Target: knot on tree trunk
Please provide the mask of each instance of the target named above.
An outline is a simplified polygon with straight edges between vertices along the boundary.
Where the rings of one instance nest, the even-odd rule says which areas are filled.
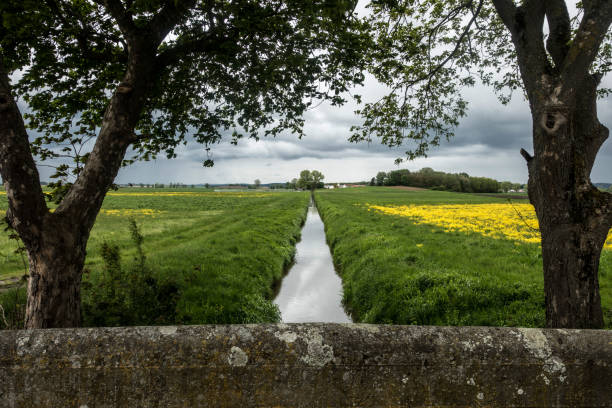
[[[123,82],[121,83],[120,83],[116,90],[116,93],[119,94],[128,94],[132,92],[133,90],[133,88],[129,83]]]
[[[540,124],[541,126],[547,134],[551,135],[557,132],[563,125],[567,123],[567,119],[566,114],[562,113],[562,112],[558,110],[556,111],[551,111],[545,112],[541,115]]]

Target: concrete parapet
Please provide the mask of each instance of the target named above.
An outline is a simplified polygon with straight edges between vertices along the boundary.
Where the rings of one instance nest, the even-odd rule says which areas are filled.
[[[612,407],[612,331],[463,327],[439,327],[344,324],[271,324],[267,325],[233,325],[29,330],[0,332],[0,407],[22,407],[300,407],[550,407]]]

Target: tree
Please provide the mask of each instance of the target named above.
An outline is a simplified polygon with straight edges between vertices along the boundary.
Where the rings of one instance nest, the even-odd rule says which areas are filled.
[[[261,184],[261,181],[259,179],[255,179],[254,182],[254,184],[255,188],[259,188]]]
[[[505,181],[500,183],[500,187],[503,192],[506,193],[510,190],[512,189],[512,183],[508,181]]]
[[[397,146],[411,139],[415,144],[407,153],[408,158],[424,156],[429,148],[452,136],[455,127],[467,111],[467,105],[461,94],[462,87],[474,85],[477,79],[495,89],[503,103],[507,103],[513,90],[521,89],[529,102],[533,124],[533,156],[522,149],[529,173],[528,194],[537,214],[541,231],[546,305],[546,323],[548,327],[600,328],[603,323],[598,281],[598,273],[601,251],[612,222],[612,195],[598,190],[591,182],[590,175],[597,153],[610,132],[597,119],[597,96],[609,94],[610,90],[598,89],[602,77],[612,69],[611,44],[612,0],[586,0],[577,3],[578,10],[572,18],[564,0],[444,0],[385,1],[372,2],[373,12],[370,22],[376,31],[377,46],[372,53],[369,71],[393,90],[379,101],[367,104],[360,111],[364,118],[363,126],[353,127],[352,141],[369,140],[378,136],[388,146]]]
[[[382,172],[378,172],[376,176],[376,183],[379,187],[380,186],[384,185],[385,180],[387,176],[387,174],[386,173],[381,171]]]
[[[18,232],[28,252],[30,264],[26,328],[79,326],[80,322],[80,285],[89,234],[106,194],[122,164],[163,154],[175,158],[175,148],[189,137],[205,146],[205,154],[229,130],[234,144],[244,135],[255,139],[287,130],[302,135],[303,112],[317,100],[327,100],[336,105],[345,102],[340,95],[353,83],[361,83],[363,76],[358,66],[362,37],[352,11],[355,2],[344,0],[286,1],[108,0],[46,0],[4,0],[0,5],[0,170],[8,196],[7,222]],[[55,200],[60,203],[54,212],[48,211],[35,162],[51,158],[58,161]],[[30,141],[15,99],[20,98],[28,104],[27,125],[39,134]],[[11,85],[11,75],[19,71],[21,76]],[[213,165],[210,156],[203,165]]]
[[[316,170],[311,171],[312,183],[311,189],[313,190],[316,188],[323,188],[323,184],[322,181],[325,177],[322,173]]]
[[[313,190],[317,188],[322,188],[323,186],[322,180],[324,179],[324,175],[320,172],[316,170],[311,171],[307,170],[300,171],[300,178],[298,179],[296,184],[298,188],[305,189]]]
[[[309,170],[303,170],[300,172],[300,176],[296,184],[298,188],[303,189],[310,189],[310,186],[312,182],[312,176]]]

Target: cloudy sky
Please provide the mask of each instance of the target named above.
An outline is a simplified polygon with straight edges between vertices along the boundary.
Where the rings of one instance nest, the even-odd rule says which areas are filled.
[[[457,130],[455,138],[430,152],[429,157],[402,163],[399,167],[393,163],[397,157],[403,157],[404,148],[391,149],[376,143],[349,143],[350,126],[359,122],[359,117],[353,113],[357,105],[350,104],[340,108],[322,105],[306,113],[306,136],[300,140],[291,135],[283,135],[273,139],[241,140],[237,147],[226,142],[213,147],[212,153],[216,165],[212,168],[204,168],[201,163],[206,157],[201,147],[194,144],[182,148],[177,159],[170,160],[162,159],[133,165],[120,171],[118,183],[137,182],[182,182],[186,184],[247,182],[252,183],[254,179],[260,179],[262,183],[287,181],[295,177],[304,169],[316,169],[324,173],[326,182],[370,180],[377,172],[403,168],[413,170],[428,167],[447,172],[466,172],[471,175],[523,183],[528,179],[525,163],[518,150],[523,147],[532,153],[531,130],[531,119],[526,101],[518,93],[506,107],[499,103],[492,91],[486,87],[478,86],[464,91],[470,103],[469,113]],[[612,182],[612,143],[608,140],[601,150],[592,174],[593,182]],[[601,123],[612,128],[612,97],[599,102],[598,109]],[[359,91],[366,99],[375,99],[384,90],[372,79]]]
[[[527,103],[518,92],[507,106],[500,104],[491,89],[481,86],[464,89],[464,96],[469,102],[469,113],[462,121],[453,139],[430,151],[429,157],[403,163],[398,167],[393,163],[396,158],[404,156],[404,149],[400,148],[392,150],[375,142],[355,144],[347,142],[351,125],[359,123],[360,119],[355,113],[356,104],[348,104],[340,108],[323,104],[305,114],[305,128],[307,136],[299,140],[294,135],[282,135],[274,139],[241,140],[237,147],[227,141],[213,147],[212,154],[216,166],[206,169],[202,163],[207,157],[201,146],[194,144],[180,148],[178,158],[171,160],[163,159],[135,164],[120,171],[117,183],[155,183],[181,182],[187,184],[252,182],[258,178],[263,183],[287,181],[298,176],[302,169],[316,169],[324,173],[326,182],[356,181],[369,180],[378,172],[402,168],[413,170],[428,167],[447,172],[466,172],[471,175],[523,183],[527,181],[527,172],[524,160],[518,151],[522,148],[532,152],[531,121]],[[600,152],[592,174],[593,182],[612,182],[612,142],[608,139]],[[371,78],[365,85],[353,92],[363,96],[365,101],[374,101],[384,94],[384,89]],[[600,122],[612,129],[612,96],[598,103]],[[604,78],[604,84],[612,88],[612,77]],[[41,168],[43,180],[49,171]],[[363,14],[363,1],[359,6]]]

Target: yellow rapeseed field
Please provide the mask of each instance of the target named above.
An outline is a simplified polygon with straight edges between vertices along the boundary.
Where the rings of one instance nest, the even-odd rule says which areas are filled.
[[[115,216],[140,216],[138,215],[147,216],[154,216],[163,213],[165,211],[161,211],[152,209],[100,209],[100,214]]]
[[[396,206],[384,206],[367,204],[368,209],[377,211],[386,214],[408,217],[418,224],[427,224],[442,227],[447,232],[455,231],[468,233],[473,232],[489,237],[514,240],[519,242],[540,243],[539,227],[534,208],[531,204],[505,204],[473,204],[451,205],[418,205]],[[605,246],[606,249],[612,249],[612,231],[608,236]]]

